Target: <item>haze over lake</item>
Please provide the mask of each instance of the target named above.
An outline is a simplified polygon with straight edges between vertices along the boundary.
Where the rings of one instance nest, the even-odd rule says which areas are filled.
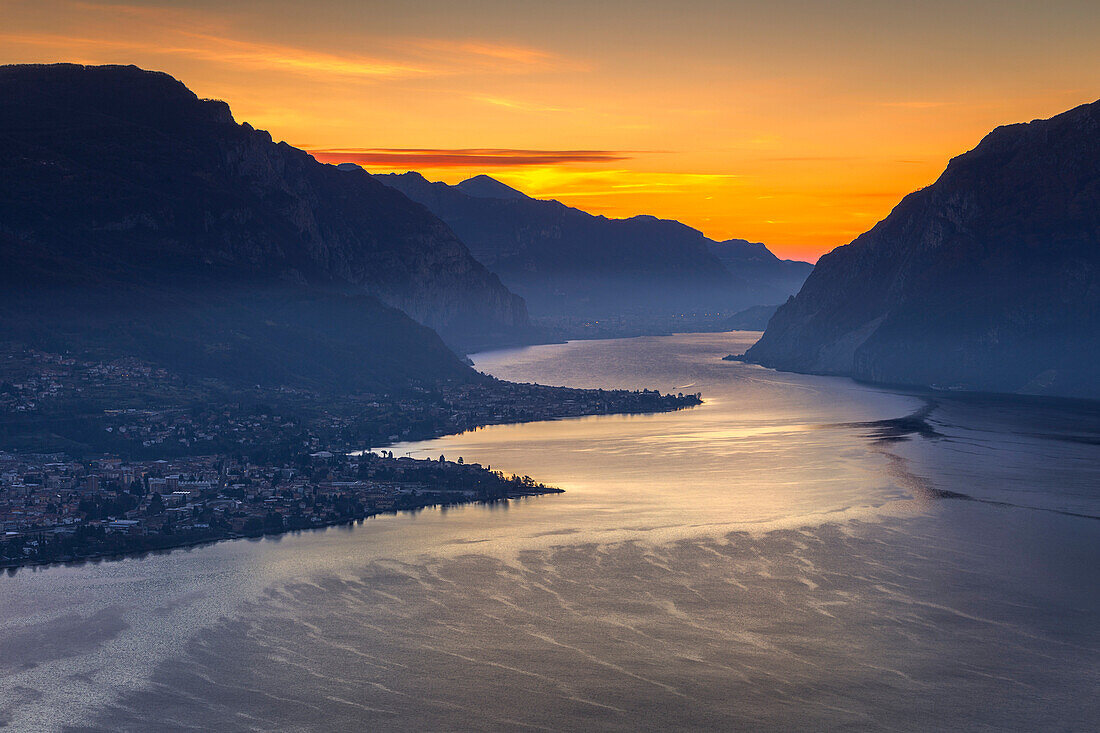
[[[960,728],[1083,729],[1100,716],[1100,588],[1100,408],[1094,403],[898,392],[841,379],[794,375],[719,359],[748,347],[759,334],[736,332],[548,345],[474,355],[477,368],[507,380],[571,386],[702,392],[703,406],[674,413],[497,426],[423,443],[392,446],[394,452],[480,462],[566,489],[563,495],[376,517],[357,526],[209,546],[139,559],[18,571],[0,579],[0,719],[16,729],[190,730],[447,730],[468,729],[873,728],[916,731],[944,725]]]

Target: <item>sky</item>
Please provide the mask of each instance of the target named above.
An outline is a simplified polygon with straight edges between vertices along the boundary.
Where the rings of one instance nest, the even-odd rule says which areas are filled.
[[[645,214],[682,220],[716,239],[739,238],[765,242],[777,255],[811,261],[874,226],[908,192],[934,182],[951,157],[967,151],[995,126],[1046,117],[1100,97],[1100,7],[1095,0],[818,1],[651,0],[619,1],[433,0],[393,2],[366,0],[212,0],[102,3],[67,0],[0,0],[0,62],[124,63],[168,72],[201,96],[227,100],[236,117],[328,162],[356,161],[372,172],[415,170],[450,183],[484,172],[539,198],[554,198],[590,212],[616,218]]]

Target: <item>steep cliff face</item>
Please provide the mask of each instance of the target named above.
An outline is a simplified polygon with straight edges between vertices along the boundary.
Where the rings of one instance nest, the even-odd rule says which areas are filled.
[[[91,258],[141,270],[146,278],[187,269],[201,277],[202,266],[229,266],[288,281],[352,286],[374,296],[438,330],[453,343],[485,342],[527,327],[525,304],[474,258],[448,227],[423,208],[363,173],[340,171],[245,124],[236,124],[224,102],[201,100],[170,76],[129,67],[52,66],[0,67],[1,227],[6,233],[66,263]]]
[[[714,311],[733,312],[755,304],[781,302],[798,289],[811,268],[810,264],[780,261],[764,247],[737,240],[718,244],[685,224],[644,215],[622,220],[594,216],[552,200],[535,200],[487,176],[477,176],[454,186],[429,182],[418,173],[375,177],[424,205],[449,225],[482,263],[500,276],[505,284],[526,299],[533,315],[596,318],[627,315],[650,315]]]
[[[747,360],[786,370],[848,375],[872,381],[992,391],[1100,397],[1100,105],[1097,101],[1046,120],[997,128],[973,150],[953,160],[935,184],[907,196],[886,219],[851,243],[823,256],[798,294],[776,312],[760,342],[746,353]]]

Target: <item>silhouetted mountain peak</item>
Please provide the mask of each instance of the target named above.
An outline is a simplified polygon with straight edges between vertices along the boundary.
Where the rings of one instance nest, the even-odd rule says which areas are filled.
[[[710,250],[728,266],[736,262],[774,262],[781,261],[761,242],[752,242],[742,239],[731,239],[719,242],[715,242],[710,245]]]
[[[165,73],[120,65],[88,66],[77,64],[54,64],[50,65],[10,65],[0,67],[0,82],[5,82],[5,107],[12,115],[22,110],[49,109],[53,112],[65,110],[74,114],[74,121],[90,122],[99,115],[128,119],[132,124],[147,126],[169,131],[192,127],[197,123],[223,125],[236,125],[228,105],[224,101],[201,99],[179,81]]]
[[[527,195],[485,174],[480,174],[459,183],[454,187],[467,195],[479,198],[506,199],[530,199]]]
[[[406,171],[408,172],[397,174],[387,174],[399,179],[413,183],[431,185],[430,181],[417,171]]]

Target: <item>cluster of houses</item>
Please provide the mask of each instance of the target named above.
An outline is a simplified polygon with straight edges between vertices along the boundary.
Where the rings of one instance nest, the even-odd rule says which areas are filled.
[[[180,544],[189,539],[214,539],[323,526],[380,512],[435,504],[497,499],[550,491],[526,479],[506,478],[477,464],[394,456],[387,452],[350,455],[319,451],[291,465],[261,465],[222,456],[199,456],[169,460],[127,461],[111,456],[79,462],[58,454],[36,455],[0,453],[0,560],[4,564],[91,556],[104,547],[127,549]],[[157,539],[153,546],[138,539]]]
[[[465,431],[492,424],[546,420],[596,414],[661,412],[699,404],[699,395],[665,395],[658,392],[560,388],[481,379],[410,389],[400,394],[353,394],[334,399],[287,387],[242,390],[214,400],[214,393],[154,366],[132,359],[98,362],[0,344],[0,408],[16,445],[75,445],[98,457],[79,461],[58,453],[0,452],[0,566],[175,546],[186,542],[322,526],[378,512],[440,504],[499,499],[554,491],[525,478],[505,477],[473,463],[420,460],[370,452],[371,447]]]
[[[101,389],[122,384],[147,387],[163,386],[175,381],[166,370],[149,365],[131,357],[107,362],[79,360],[70,356],[0,343],[0,411],[24,412],[36,412],[49,407],[51,402],[63,398],[81,397]]]

